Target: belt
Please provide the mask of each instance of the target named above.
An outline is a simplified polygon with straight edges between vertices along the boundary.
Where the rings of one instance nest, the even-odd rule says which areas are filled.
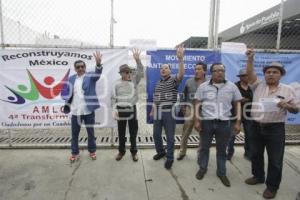
[[[173,105],[158,105],[157,107],[160,109],[172,109]]]
[[[263,123],[255,121],[253,122],[257,124],[261,127],[266,127],[276,125],[283,125],[286,123],[282,122],[277,122]]]
[[[217,119],[211,119],[207,121],[220,122],[227,122],[231,120],[227,120]]]
[[[117,106],[117,109],[132,109],[136,106],[134,105],[132,106]]]

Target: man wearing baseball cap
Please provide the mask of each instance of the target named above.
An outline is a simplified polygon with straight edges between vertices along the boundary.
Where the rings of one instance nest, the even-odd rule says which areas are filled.
[[[252,167],[252,177],[245,180],[245,184],[252,185],[266,183],[266,188],[263,193],[263,197],[267,199],[275,198],[277,191],[279,188],[282,176],[283,159],[285,144],[285,121],[287,112],[294,113],[299,113],[300,103],[293,88],[285,84],[280,83],[280,79],[284,76],[286,72],[282,64],[277,62],[274,62],[268,65],[263,68],[264,77],[264,81],[258,80],[257,76],[254,72],[253,61],[254,63],[254,54],[253,50],[247,50],[247,72],[252,89],[254,93],[251,114],[253,121],[253,144],[251,161]],[[265,180],[264,161],[264,151],[265,147],[268,155],[268,167],[267,176]]]

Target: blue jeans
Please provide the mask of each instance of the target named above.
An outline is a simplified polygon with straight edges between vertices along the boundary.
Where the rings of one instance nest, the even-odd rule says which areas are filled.
[[[251,158],[252,152],[251,154],[252,138],[252,121],[250,120],[243,120],[242,122],[244,130],[245,139],[244,140],[244,155],[249,158]],[[232,134],[229,140],[227,151],[228,156],[232,156],[234,153],[234,145],[236,137],[235,133],[234,132],[234,125],[232,122],[232,129],[231,127]]]
[[[164,128],[167,140],[167,160],[174,160],[174,145],[175,141],[174,137],[175,133],[176,121],[172,116],[172,112],[170,111],[162,111],[160,119],[154,119],[153,135],[154,139],[155,147],[157,153],[160,154],[164,153],[165,151],[163,147],[162,132],[162,128]]]
[[[81,115],[75,116],[77,115],[72,115],[71,120],[72,139],[71,142],[71,152],[74,156],[75,155],[79,154],[79,147],[78,140],[82,121],[84,121],[88,135],[88,150],[91,154],[92,153],[96,151],[96,145],[94,133],[94,127],[93,127],[95,123],[95,114],[93,111],[91,114],[85,115]]]
[[[261,124],[253,121],[253,144],[251,161],[252,167],[252,174],[257,178],[262,181],[265,179],[264,162],[264,151],[266,147],[268,158],[268,164],[266,184],[268,189],[271,191],[277,191],[279,187],[281,180],[282,176],[283,160],[285,145],[285,127],[284,123],[277,123]]]
[[[230,122],[229,120],[225,121],[207,120],[202,120],[201,122],[202,126],[202,130],[200,133],[201,145],[198,157],[198,162],[200,169],[205,170],[206,172],[207,168],[209,159],[209,151],[213,138],[213,136],[215,136],[216,142],[217,156],[216,154],[217,160],[217,175],[220,176],[225,176],[226,174],[226,150],[231,132],[231,127]]]

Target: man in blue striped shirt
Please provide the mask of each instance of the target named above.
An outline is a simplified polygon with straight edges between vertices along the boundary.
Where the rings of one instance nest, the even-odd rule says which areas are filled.
[[[176,123],[175,116],[175,108],[174,104],[177,102],[178,88],[179,85],[184,76],[185,71],[184,66],[183,57],[184,59],[184,50],[183,46],[178,46],[176,53],[179,63],[179,68],[178,72],[175,76],[171,76],[171,70],[169,64],[163,64],[160,70],[161,80],[157,82],[154,93],[152,110],[150,114],[154,117],[153,128],[153,135],[154,139],[155,147],[157,154],[153,158],[154,160],[158,160],[162,158],[166,155],[167,159],[164,165],[166,169],[170,169],[172,166],[174,158],[174,147],[175,139],[174,139]],[[165,131],[167,139],[167,153],[163,147],[162,132],[163,126]]]

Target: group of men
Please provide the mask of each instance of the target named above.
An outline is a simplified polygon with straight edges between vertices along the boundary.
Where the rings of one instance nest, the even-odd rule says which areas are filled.
[[[209,159],[209,150],[214,137],[216,141],[217,157],[217,175],[225,186],[230,187],[230,182],[226,174],[226,160],[231,160],[234,152],[234,144],[235,136],[240,133],[242,123],[245,135],[244,158],[251,160],[252,172],[253,176],[245,180],[246,184],[252,185],[266,183],[266,187],[262,197],[269,199],[274,198],[281,182],[283,158],[285,143],[285,120],[287,112],[295,113],[299,112],[300,104],[293,89],[287,85],[280,83],[280,79],[286,72],[282,64],[275,62],[263,67],[264,81],[258,79],[253,69],[254,57],[254,50],[247,50],[247,65],[245,69],[241,69],[238,75],[240,81],[233,83],[225,78],[226,67],[221,63],[213,63],[210,68],[211,78],[206,80],[207,65],[201,61],[195,65],[195,75],[186,81],[180,104],[185,119],[179,153],[176,160],[182,160],[186,155],[188,137],[194,128],[200,133],[198,160],[199,169],[195,177],[200,180],[204,177],[207,171]],[[152,108],[150,115],[153,119],[153,134],[156,153],[152,159],[157,160],[166,157],[164,167],[170,170],[174,161],[174,149],[176,121],[176,111],[175,107],[178,97],[178,88],[185,74],[184,61],[184,46],[178,46],[176,52],[178,62],[178,72],[175,76],[171,76],[171,67],[168,63],[161,65],[160,72],[161,78],[157,83],[154,91]],[[97,98],[89,98],[92,96],[96,97],[95,86],[102,72],[102,55],[97,51],[94,55],[96,62],[95,72],[85,72],[86,67],[84,61],[76,61],[74,65],[76,74],[70,77],[64,89],[66,104],[70,105],[72,114],[71,121],[72,126],[71,161],[75,161],[79,157],[78,142],[78,137],[82,120],[87,125],[88,139],[88,150],[92,159],[96,159],[96,148],[93,125],[95,120],[95,111],[99,106]],[[114,83],[112,90],[112,97],[113,115],[117,122],[118,126],[119,146],[118,153],[115,159],[120,162],[126,152],[125,143],[126,126],[128,122],[131,146],[130,151],[134,162],[138,161],[136,140],[138,129],[137,109],[136,104],[138,100],[137,86],[143,75],[143,66],[140,59],[140,50],[133,49],[133,56],[138,67],[135,71],[126,64],[120,66],[119,71],[121,78]],[[265,177],[264,164],[264,148],[268,154],[268,171]],[[166,149],[163,145],[162,132],[164,128],[167,140]]]

